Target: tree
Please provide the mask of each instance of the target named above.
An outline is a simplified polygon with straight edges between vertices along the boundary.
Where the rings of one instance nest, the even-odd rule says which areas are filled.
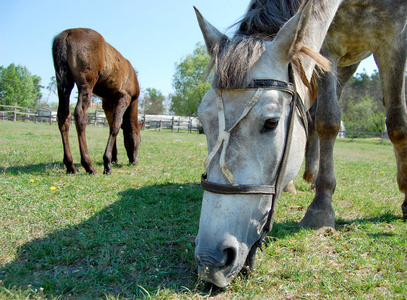
[[[369,76],[365,73],[358,73],[351,78],[345,87],[340,100],[340,104],[342,111],[342,119],[344,122],[347,130],[351,131],[368,132],[380,132],[384,130],[385,118],[385,110],[383,106],[383,95],[381,90],[380,77],[377,71]]]
[[[53,76],[50,78],[50,82],[46,88],[49,91],[46,102],[44,103],[48,104],[49,98],[51,94],[56,94],[57,92],[57,87],[56,78],[57,77]]]
[[[384,108],[380,111],[375,110],[375,105],[370,95],[366,94],[360,101],[349,101],[347,113],[343,116],[343,120],[348,131],[363,132],[380,132],[384,131],[385,119],[385,115]]]
[[[164,113],[164,107],[163,102],[165,101],[165,97],[163,96],[161,91],[154,88],[147,88],[142,100],[141,99],[141,104],[144,109],[144,114],[155,114],[155,115]]]
[[[3,105],[14,105],[15,101],[19,106],[32,108],[38,105],[42,95],[40,91],[42,87],[40,84],[41,78],[36,75],[32,75],[27,68],[19,65],[11,64],[6,68],[0,65],[0,100]]]
[[[192,116],[196,116],[197,114],[198,107],[204,95],[210,88],[210,79],[206,80],[205,75],[210,59],[209,55],[207,54],[205,46],[199,43],[196,47],[194,51],[178,64],[176,66],[176,71],[173,77],[173,86],[175,90],[174,94],[170,95],[171,101],[171,111],[178,115]]]

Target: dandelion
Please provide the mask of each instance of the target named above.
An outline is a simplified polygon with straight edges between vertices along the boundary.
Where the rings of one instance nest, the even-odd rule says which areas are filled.
[[[53,186],[51,187],[50,188],[51,191],[55,191],[56,189],[57,188]]]
[[[29,181],[32,183],[34,183],[36,181],[32,179],[32,180]]]
[[[122,173],[121,169],[120,171],[119,169],[118,173]]]
[[[41,179],[37,178],[34,180],[38,181]]]

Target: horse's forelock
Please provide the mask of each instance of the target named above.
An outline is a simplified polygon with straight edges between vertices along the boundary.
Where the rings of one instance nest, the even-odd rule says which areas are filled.
[[[245,16],[235,25],[239,25],[239,29],[231,40],[221,40],[214,48],[210,69],[215,65],[215,74],[213,84],[214,88],[225,89],[236,89],[246,87],[249,83],[247,80],[247,72],[265,51],[265,45],[264,41],[271,41],[284,24],[298,11],[305,1],[303,0],[252,0],[249,6],[249,9]],[[329,70],[329,62],[321,55],[301,44],[297,57],[291,57],[291,63],[304,84],[309,88],[311,98],[315,98],[316,94],[315,73],[310,83],[306,77],[302,66],[300,57],[306,56],[312,59],[320,70],[325,71]]]
[[[296,13],[304,0],[251,0],[247,14],[236,24],[239,28],[234,37],[230,40],[221,40],[214,48],[212,59],[209,69],[215,66],[215,74],[213,84],[214,88],[226,89],[243,88],[247,86],[247,72],[265,51],[265,45],[264,41],[271,41],[284,24]]]
[[[215,74],[213,84],[214,88],[225,89],[235,89],[247,87],[247,73],[248,71],[265,51],[265,44],[263,40],[248,36],[238,35],[234,35],[236,36],[224,44],[220,43],[214,48],[214,53],[212,59],[215,66]]]

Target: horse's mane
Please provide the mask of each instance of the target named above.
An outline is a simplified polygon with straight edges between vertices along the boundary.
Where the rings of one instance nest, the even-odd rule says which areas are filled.
[[[281,28],[298,10],[305,0],[252,0],[247,13],[240,21],[234,24],[239,26],[237,31],[233,37],[227,41],[223,39],[217,43],[213,49],[212,60],[210,68],[215,67],[215,74],[213,84],[214,88],[227,89],[236,89],[248,87],[247,72],[265,51],[265,41],[272,41]],[[314,79],[309,82],[305,75],[301,62],[300,56],[303,55],[307,56],[314,60],[318,65],[325,69],[329,68],[325,59],[318,53],[302,44],[298,55],[291,58],[291,64],[304,83],[310,90],[312,98],[316,96],[316,84]]]

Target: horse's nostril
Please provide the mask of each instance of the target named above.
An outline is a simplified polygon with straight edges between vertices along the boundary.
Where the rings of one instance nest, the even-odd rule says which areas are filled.
[[[225,266],[226,267],[230,266],[234,264],[236,258],[237,250],[234,248],[230,247],[223,250],[223,251],[226,257],[226,261]]]

